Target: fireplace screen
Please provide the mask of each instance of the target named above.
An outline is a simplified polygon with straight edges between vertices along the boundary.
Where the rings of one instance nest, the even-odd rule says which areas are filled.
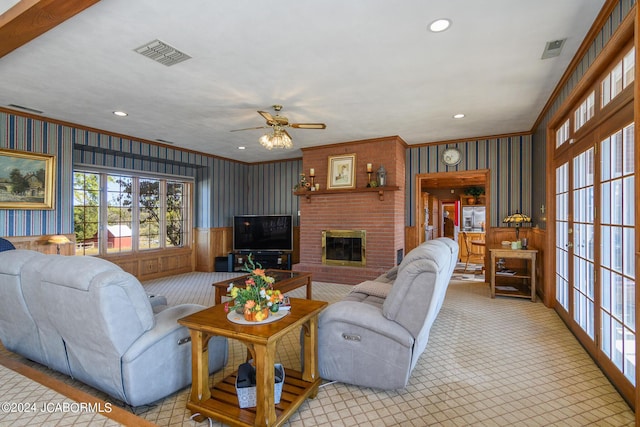
[[[366,230],[326,230],[322,232],[322,263],[329,265],[356,266],[366,266],[365,248],[366,244]]]

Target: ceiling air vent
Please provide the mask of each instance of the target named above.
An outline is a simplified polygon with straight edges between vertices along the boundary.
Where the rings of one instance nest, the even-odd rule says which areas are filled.
[[[564,45],[567,39],[564,39],[551,41],[547,42],[541,58],[542,59],[546,59],[559,56]]]
[[[147,43],[135,49],[136,52],[164,65],[171,66],[191,58],[190,56],[163,42],[157,39]]]

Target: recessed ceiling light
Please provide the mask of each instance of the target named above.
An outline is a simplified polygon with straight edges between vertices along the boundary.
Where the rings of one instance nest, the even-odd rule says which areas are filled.
[[[114,111],[113,114],[117,116],[122,117],[128,116],[129,115],[125,112],[121,111]]]
[[[240,150],[244,150],[247,148],[244,146],[239,146],[238,149]]]
[[[453,118],[456,119],[460,119],[465,117],[465,114],[460,113],[458,114],[453,115]]]
[[[451,23],[450,19],[446,19],[442,18],[444,19],[438,19],[432,22],[429,26],[430,31],[435,32],[440,32],[444,31],[450,27]]]

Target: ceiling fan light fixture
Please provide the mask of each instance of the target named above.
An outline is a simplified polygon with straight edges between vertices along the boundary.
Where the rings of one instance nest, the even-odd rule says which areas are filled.
[[[288,149],[292,148],[292,141],[288,134],[280,129],[276,127],[273,133],[266,134],[259,138],[259,141],[262,146],[269,150],[276,148]]]

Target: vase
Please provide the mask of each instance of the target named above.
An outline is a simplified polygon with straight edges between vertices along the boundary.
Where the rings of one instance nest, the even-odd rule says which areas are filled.
[[[244,317],[246,321],[253,322],[259,322],[267,319],[270,313],[269,307],[264,307],[257,310],[245,309],[244,313]]]

